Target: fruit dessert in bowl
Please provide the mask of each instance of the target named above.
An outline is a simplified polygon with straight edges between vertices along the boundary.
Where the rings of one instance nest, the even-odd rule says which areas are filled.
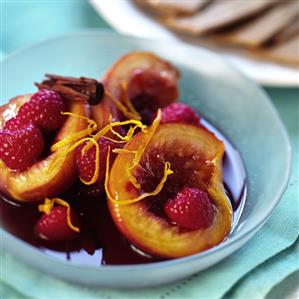
[[[87,104],[76,102],[70,103],[66,106],[59,94],[48,90],[42,90],[34,94],[21,96],[14,98],[1,108],[0,162],[1,166],[0,183],[0,189],[2,193],[9,195],[13,198],[20,201],[32,201],[39,200],[47,196],[51,196],[63,191],[72,184],[75,178],[75,167],[73,153],[69,153],[63,154],[57,151],[47,155],[46,152],[44,134],[49,139],[53,138],[53,133],[55,141],[61,140],[72,134],[80,131],[87,125],[79,118],[70,118],[66,120],[63,112],[67,109],[71,112],[83,117],[89,115],[89,108]]]
[[[80,252],[92,256],[98,249],[102,250],[102,260],[98,260],[97,264],[125,264],[150,262],[187,256],[204,251],[221,243],[229,234],[233,226],[233,199],[227,186],[235,182],[223,183],[223,157],[226,150],[223,142],[206,126],[197,112],[186,104],[177,102],[179,95],[179,72],[174,66],[151,53],[138,51],[122,56],[104,75],[101,82],[90,78],[79,78],[50,75],[40,83],[35,83],[39,90],[32,94],[15,97],[1,108],[0,155],[1,171],[0,186],[4,223],[16,213],[22,213],[27,226],[22,223],[16,228],[18,236],[41,248],[63,253],[72,261],[72,253]],[[111,251],[117,244],[127,252],[127,256],[119,257],[118,249]],[[244,179],[242,189],[244,198],[246,186]],[[115,234],[114,239],[109,241],[111,231]],[[108,224],[112,230],[103,232]],[[21,232],[26,229],[26,238]],[[36,216],[26,215],[28,211]],[[107,219],[106,225],[101,218]]]
[[[269,217],[277,203],[286,185],[289,167],[289,143],[284,129],[270,102],[258,87],[228,66],[222,59],[210,52],[189,47],[95,32],[85,32],[57,38],[21,51],[5,59],[2,63],[4,75],[0,114],[1,143],[0,202],[0,230],[4,249],[32,267],[73,282],[113,287],[143,287],[174,281],[198,272],[222,260],[248,241]],[[37,121],[41,115],[48,117],[46,123],[51,123],[52,111],[56,111],[62,121],[53,129],[45,128]],[[45,98],[42,94],[53,95],[54,100],[39,101],[35,98]],[[49,102],[61,103],[54,108],[43,106]],[[20,160],[27,163],[22,166],[14,163]],[[12,123],[25,122],[15,127]]]

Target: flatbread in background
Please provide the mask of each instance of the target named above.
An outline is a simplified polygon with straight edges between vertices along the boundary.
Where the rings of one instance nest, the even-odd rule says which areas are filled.
[[[155,12],[161,15],[174,15],[191,14],[195,13],[201,8],[205,5],[212,0],[156,0],[135,0],[135,2],[139,5],[149,8],[153,12]]]
[[[245,19],[247,19],[260,13],[271,6],[275,5],[278,1],[274,0],[224,0],[218,0],[210,4],[203,10],[191,16],[179,17],[170,17],[164,20],[165,25],[182,33],[185,33],[193,35],[199,35],[218,30],[237,23]]]
[[[299,33],[292,38],[281,44],[279,44],[274,47],[272,47],[268,49],[252,51],[252,55],[262,58],[270,59],[276,62],[282,63],[286,64],[299,66]]]
[[[271,43],[276,44],[282,43],[286,41],[296,35],[299,34],[299,17],[293,21],[285,28],[278,33],[271,39]]]
[[[197,1],[171,0],[165,0],[161,1],[155,0],[134,0],[148,5],[146,11],[151,7],[160,12],[159,18],[162,23],[175,30],[181,39],[189,43],[206,47],[222,52],[233,51],[239,54],[249,56],[253,56],[258,59],[269,60],[278,63],[287,64],[291,66],[299,66],[299,0],[208,0],[209,2],[202,0]]]
[[[256,48],[264,44],[272,38],[280,31],[284,28],[298,20],[299,16],[299,2],[297,0],[293,1],[285,2],[269,10],[262,15],[254,19],[247,23],[225,33],[223,32],[216,37],[221,41],[231,44],[244,46],[248,47],[252,47]]]

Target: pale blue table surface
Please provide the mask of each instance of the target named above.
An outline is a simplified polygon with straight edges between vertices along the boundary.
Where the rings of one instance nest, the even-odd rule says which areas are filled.
[[[75,31],[79,29],[90,28],[110,28],[108,24],[102,19],[96,13],[87,1],[67,0],[69,1],[48,1],[44,0],[38,1],[33,0],[29,1],[0,0],[1,4],[1,52],[6,55],[26,45],[69,32]],[[299,88],[264,88],[271,98],[281,117],[288,131],[292,144],[294,157],[299,155]],[[299,184],[299,172],[296,177],[291,179],[293,184]],[[298,164],[299,159],[295,159],[298,161],[292,166],[299,169]],[[290,286],[285,282],[286,288]]]

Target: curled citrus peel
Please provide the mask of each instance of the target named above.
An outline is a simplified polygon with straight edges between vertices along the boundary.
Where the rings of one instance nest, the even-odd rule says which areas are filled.
[[[104,184],[106,193],[109,200],[114,203],[120,205],[126,205],[138,202],[150,196],[154,196],[160,193],[166,181],[168,176],[172,174],[173,172],[170,168],[170,163],[165,161],[164,166],[164,172],[163,176],[161,180],[155,189],[151,192],[146,192],[132,199],[126,200],[119,199],[117,194],[115,194],[116,199],[113,196],[110,192],[108,187],[110,158],[110,148],[109,148],[107,157],[106,168],[106,173],[105,180]],[[132,151],[123,151],[123,153],[132,153]]]
[[[54,160],[51,164],[49,168],[47,170],[48,173],[51,173],[56,167],[60,162],[61,159],[69,153],[71,152],[84,141],[82,140],[87,136],[91,136],[93,132],[97,130],[97,125],[95,121],[87,117],[73,113],[69,112],[64,112],[61,114],[70,116],[79,119],[85,120],[88,124],[87,128],[75,133],[68,136],[57,142],[51,146],[51,151],[54,152],[58,150],[60,150],[60,154],[56,156]],[[75,145],[74,147],[74,143],[75,141]]]
[[[147,146],[158,127],[161,119],[161,110],[159,109],[157,113],[157,116],[149,128],[140,121],[139,120],[133,119],[123,121],[111,122],[94,135],[91,134],[97,129],[96,123],[92,120],[86,117],[84,117],[71,113],[66,113],[71,116],[84,119],[89,123],[88,128],[72,135],[54,144],[51,148],[52,152],[61,148],[61,154],[64,155],[76,149],[80,145],[85,142],[87,142],[85,146],[81,149],[81,154],[84,155],[92,146],[96,146],[95,170],[92,178],[88,182],[80,177],[80,180],[86,185],[92,185],[98,180],[100,165],[100,148],[97,140],[102,137],[106,138],[114,142],[122,142],[127,143],[133,138],[137,129],[141,130],[145,137],[139,147],[136,151],[132,151],[124,149],[114,149],[113,152],[119,154],[135,154],[131,165],[127,170],[129,174],[130,181],[136,189],[142,188],[133,174],[134,169],[138,165],[143,154]],[[162,189],[166,181],[168,176],[174,172],[170,168],[170,162],[164,162],[164,173],[160,182],[152,192],[143,193],[134,199],[120,201],[112,197],[107,187],[109,175],[110,151],[110,146],[108,150],[106,169],[105,186],[108,198],[113,202],[121,204],[128,204],[137,202],[147,197],[157,195]],[[113,130],[114,127],[124,125],[135,125],[130,127],[126,135],[124,136]],[[115,140],[112,138],[105,136],[110,130],[119,140]]]
[[[49,215],[54,206],[55,203],[65,207],[67,208],[67,223],[70,228],[71,229],[77,233],[81,232],[80,231],[80,228],[73,225],[71,221],[71,209],[69,204],[65,201],[59,198],[54,198],[50,199],[46,197],[44,203],[39,205],[38,208],[39,212],[43,212],[48,215]]]
[[[134,150],[120,149],[115,149],[111,151],[118,154],[126,153],[124,154],[134,154],[134,155],[138,152]]]
[[[103,137],[117,143],[123,142],[127,142],[132,139],[137,128],[139,128],[144,132],[146,132],[146,126],[141,123],[140,121],[136,120],[125,120],[127,121],[117,122],[112,122],[106,126],[91,138],[86,138],[91,140],[90,141],[92,142],[88,142],[83,148],[82,150],[82,154],[83,156],[85,152],[90,149],[92,145],[90,144],[92,143],[96,146],[96,150],[95,171],[93,177],[90,181],[87,181],[83,180],[80,176],[80,179],[84,184],[89,185],[93,184],[97,181],[99,173],[99,164],[100,158],[99,160],[100,150],[97,141],[100,137]],[[135,126],[134,127],[130,127],[127,134],[123,136],[116,132],[111,131],[116,134],[117,137],[121,139],[122,140],[115,140],[106,136],[105,135],[115,126],[127,125],[129,124],[135,124]],[[81,141],[76,147],[82,143]]]
[[[103,137],[114,142],[121,143],[125,143],[131,140],[137,129],[140,128],[143,132],[147,132],[146,131],[147,126],[145,125],[140,121],[132,119],[120,122],[121,121],[118,121],[112,122],[112,117],[110,114],[109,120],[110,118],[109,124],[105,127],[99,132],[95,135],[95,138]],[[135,126],[134,127],[130,127],[126,135],[124,136],[114,130],[114,127],[124,125],[128,125],[131,124],[135,124]],[[121,140],[115,140],[104,135],[102,134],[105,134],[109,132],[109,131]]]
[[[80,139],[92,134],[97,129],[97,125],[95,121],[87,117],[80,115],[75,114],[70,112],[64,112],[61,114],[66,115],[68,115],[73,117],[85,120],[88,122],[88,127],[85,129],[75,133],[61,140],[53,145],[52,144],[51,151],[53,152],[57,150],[57,149],[69,144],[75,142]]]
[[[135,168],[139,163],[142,156],[146,148],[157,129],[160,123],[161,119],[161,111],[162,110],[158,109],[156,118],[154,120],[151,126],[144,134],[146,134],[141,143],[133,159],[132,164],[127,170],[129,177],[130,182],[132,183],[135,188],[140,189],[141,187],[140,185],[133,174],[133,172]]]
[[[113,127],[111,127],[110,132],[119,138],[121,140],[114,140],[114,139],[107,136],[102,136],[108,140],[112,141],[116,143],[125,143],[128,141],[124,140],[124,139],[122,135],[116,131],[115,131]],[[108,121],[108,123],[112,123],[113,122],[112,115],[113,114],[109,114]]]
[[[77,141],[73,144],[66,147],[61,150],[61,154],[64,155],[65,155],[73,151],[74,150],[83,143],[85,142],[92,143],[96,148],[96,149],[95,170],[93,176],[90,181],[87,181],[83,179],[80,177],[81,182],[85,184],[86,185],[91,185],[95,183],[98,179],[100,166],[99,163],[100,159],[99,158],[100,154],[100,150],[99,145],[96,141],[96,140],[91,137],[86,137]],[[81,151],[81,155],[84,155],[86,151],[86,146],[84,146]]]
[[[127,85],[126,81],[123,81],[121,85],[122,95],[123,102],[115,98],[109,91],[105,90],[105,95],[114,103],[116,107],[126,118],[130,119],[134,119],[141,120],[141,116],[140,115],[136,110],[132,104],[127,94]]]
[[[95,170],[93,176],[90,181],[87,181],[80,177],[81,182],[85,184],[86,185],[91,185],[95,183],[98,180],[100,167],[100,149],[99,145],[94,138],[84,138],[85,140],[78,145],[86,141],[93,143],[96,149],[95,162]],[[81,151],[81,155],[83,156],[84,155],[86,151],[84,146]]]
[[[101,136],[104,138],[115,143],[121,144],[126,143],[127,143],[127,141],[121,140],[116,140],[107,136]]]
[[[137,128],[141,128],[141,131],[146,132],[146,125],[142,124],[142,122],[134,119],[130,119],[130,120],[121,121],[113,122],[110,123],[103,128],[91,138],[97,140],[101,137],[107,138],[106,137],[105,135],[109,132],[116,133],[116,136],[122,140],[127,142],[132,139],[133,136]],[[124,136],[114,131],[115,130],[111,131],[113,127],[121,126],[123,125],[135,125],[134,127],[129,129],[127,134]],[[86,150],[88,150],[92,146],[90,143],[86,145]],[[116,140],[114,140],[110,138],[110,140],[114,141]]]
[[[146,135],[142,142],[139,146],[137,150],[117,149],[112,150],[114,153],[123,154],[133,154],[134,156],[132,161],[132,165],[127,169],[129,177],[129,179],[132,184],[136,189],[140,189],[141,187],[137,180],[133,174],[134,169],[138,165],[145,150],[150,141],[157,129],[159,125],[161,118],[161,110],[159,109],[157,113],[157,116],[153,122],[150,128],[142,133]],[[164,162],[164,171],[163,176],[161,180],[155,189],[151,192],[147,192],[140,195],[133,199],[125,200],[119,199],[117,194],[115,194],[115,198],[110,192],[108,186],[109,175],[110,155],[110,148],[109,148],[107,157],[106,170],[105,183],[104,183],[107,196],[110,201],[116,204],[124,205],[138,202],[150,196],[154,196],[160,193],[166,181],[168,176],[174,172],[170,168],[170,162]]]
[[[130,112],[134,114],[136,119],[141,120],[141,117],[137,110],[136,110],[129,97],[128,94],[127,89],[128,91],[128,85],[126,80],[123,80],[121,83],[122,96],[122,100],[124,103],[128,108]]]
[[[107,125],[94,135],[92,135],[97,128],[97,124],[93,120],[86,117],[67,112],[66,114],[70,116],[86,120],[89,123],[88,128],[67,137],[63,139],[52,145],[51,150],[54,151],[60,149],[60,157],[66,155],[74,150],[83,143],[87,142],[85,146],[82,148],[81,153],[83,156],[92,146],[96,146],[95,170],[92,178],[88,182],[80,177],[81,182],[87,185],[91,185],[95,183],[98,179],[99,175],[100,164],[100,150],[99,145],[96,141],[101,137],[103,137],[117,143],[123,143],[127,142],[132,139],[135,133],[138,128],[145,132],[147,127],[137,120],[128,120],[120,122],[112,122]],[[132,124],[135,126],[130,127],[126,135],[124,136],[114,131],[111,131],[121,140],[115,140],[104,135],[106,135],[114,127],[124,125],[129,125]],[[49,170],[53,169],[59,161],[59,157],[52,165]]]

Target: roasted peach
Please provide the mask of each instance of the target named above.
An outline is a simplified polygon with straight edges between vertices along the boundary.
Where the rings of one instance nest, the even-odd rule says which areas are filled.
[[[74,181],[76,177],[76,169],[75,165],[74,152],[66,153],[60,148],[43,159],[37,162],[24,171],[20,172],[11,170],[0,159],[0,192],[1,192],[19,201],[36,201],[48,197],[56,195],[66,190]],[[61,140],[87,127],[86,121],[79,118],[69,116],[66,120],[56,136],[54,142]],[[3,126],[7,120],[15,115],[19,107],[29,99],[31,95],[26,95],[14,98],[1,108],[1,117],[0,115],[1,126]],[[68,110],[72,113],[83,116],[89,116],[89,106],[83,102],[70,102]]]
[[[232,210],[224,189],[222,178],[222,157],[224,153],[224,144],[205,128],[184,124],[164,124],[159,126],[147,146],[138,165],[134,168],[133,175],[141,186],[139,190],[131,182],[128,170],[132,165],[135,151],[139,149],[145,138],[148,138],[144,132],[139,132],[125,147],[126,152],[118,155],[111,169],[107,185],[109,200],[109,209],[116,225],[131,243],[145,252],[157,256],[169,258],[176,258],[191,255],[212,247],[222,242],[231,230]],[[166,201],[185,187],[199,188],[207,193],[213,205],[214,215],[212,223],[208,227],[194,230],[179,227],[168,219],[163,208]],[[161,191],[158,195],[148,197],[140,201],[128,204],[128,200],[132,200],[144,193],[151,192],[159,183],[163,175],[163,164],[168,161],[173,174],[169,175]],[[126,199],[127,204],[121,202]]]
[[[157,109],[165,106],[177,100],[179,95],[178,86],[179,74],[177,69],[169,63],[148,52],[136,51],[125,55],[117,61],[114,64],[104,75],[102,79],[106,92],[106,96],[101,103],[92,108],[92,117],[97,121],[98,125],[107,124],[106,120],[108,111],[114,115],[115,113],[115,107],[110,103],[113,102],[125,118],[137,118],[141,116],[143,122],[150,123]],[[121,102],[123,107],[119,107]]]
[[[102,99],[100,103],[91,107],[91,117],[97,124],[99,129],[103,128],[104,127],[108,124],[110,123],[110,115],[114,118],[118,118],[118,112],[114,104],[106,94]]]
[[[26,94],[28,95],[17,96],[11,99],[10,99],[8,103],[0,107],[0,129],[4,127],[5,122],[7,121],[16,115],[21,105],[25,103],[26,101],[30,99],[30,94]]]

